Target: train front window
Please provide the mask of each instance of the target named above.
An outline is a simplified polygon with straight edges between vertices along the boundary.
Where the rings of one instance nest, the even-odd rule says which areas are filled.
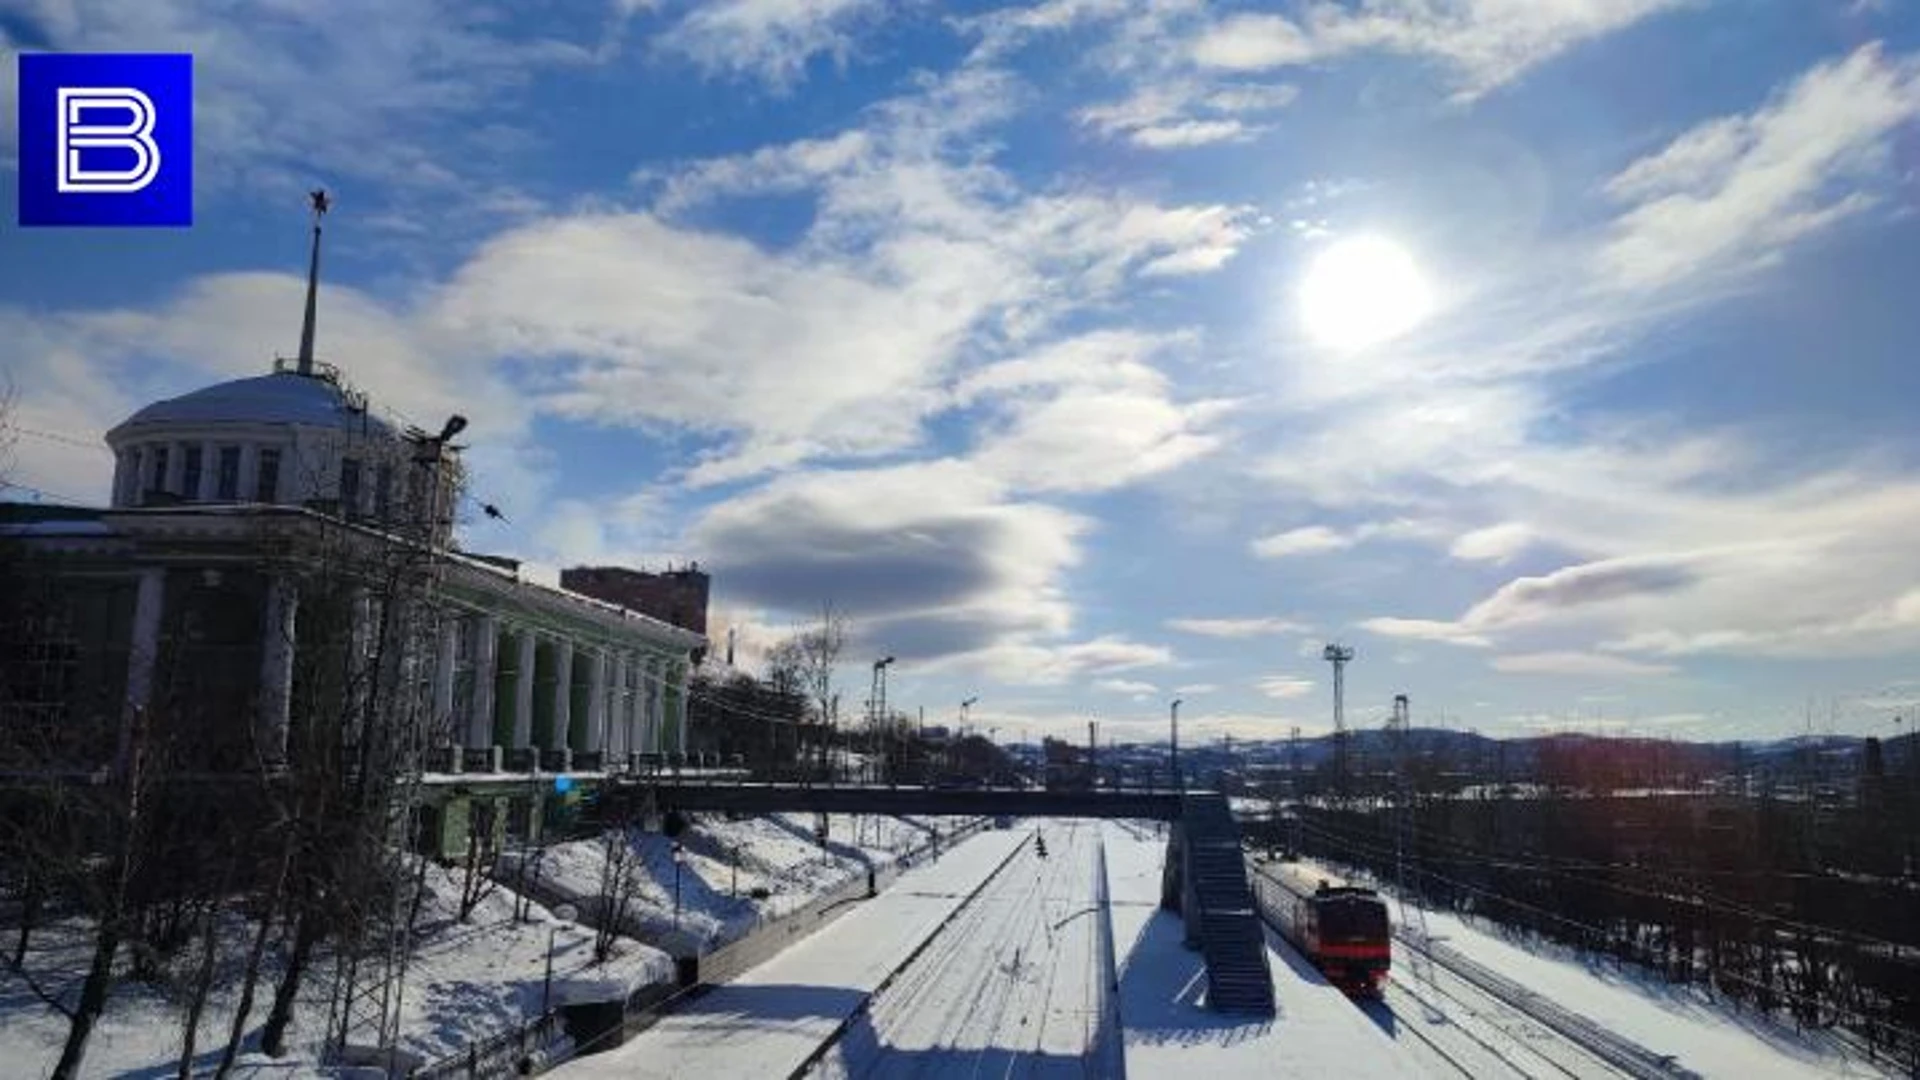
[[[1389,931],[1385,906],[1376,901],[1344,900],[1323,903],[1318,921],[1322,941],[1370,941],[1385,940]]]

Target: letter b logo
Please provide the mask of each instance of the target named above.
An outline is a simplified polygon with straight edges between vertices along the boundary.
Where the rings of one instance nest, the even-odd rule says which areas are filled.
[[[19,59],[20,225],[191,225],[191,56],[175,54],[22,54]]]

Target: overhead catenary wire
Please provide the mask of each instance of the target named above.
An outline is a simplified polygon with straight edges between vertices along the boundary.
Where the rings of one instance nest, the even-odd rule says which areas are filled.
[[[1432,879],[1474,894],[1537,914],[1555,922],[1584,931],[1600,944],[1631,944],[1614,931],[1478,885],[1429,869],[1423,869],[1419,872]],[[1895,1034],[1909,1044],[1920,1043],[1920,1031],[1861,1013],[1830,1001],[1825,1001],[1732,972],[1717,969],[1712,972],[1713,978],[1740,983]],[[1376,858],[1391,855],[1383,846],[1339,834],[1310,823],[1302,822],[1303,831],[1315,833],[1330,843],[1358,851],[1371,852]],[[1416,861],[1428,861],[1416,854]]]
[[[1626,872],[1647,877],[1667,877],[1674,872],[1623,864],[1595,864],[1577,869],[1497,855],[1457,840],[1435,834],[1415,826],[1413,831],[1436,843],[1450,846],[1462,853],[1455,861],[1556,876],[1578,881],[1584,885],[1598,885],[1642,898],[1692,904],[1722,914],[1767,921],[1779,927],[1820,934],[1859,945],[1892,950],[1894,959],[1920,965],[1920,945],[1896,942],[1843,928],[1798,920],[1745,905],[1702,889],[1688,889],[1684,879],[1677,884],[1693,895],[1672,895],[1586,874]],[[1912,958],[1901,954],[1916,953]]]

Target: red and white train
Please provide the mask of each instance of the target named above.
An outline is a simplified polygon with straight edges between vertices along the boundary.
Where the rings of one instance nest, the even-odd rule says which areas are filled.
[[[1261,862],[1254,867],[1253,882],[1260,911],[1329,981],[1350,995],[1377,997],[1390,967],[1390,926],[1386,904],[1373,888],[1351,883],[1313,864],[1289,860]]]

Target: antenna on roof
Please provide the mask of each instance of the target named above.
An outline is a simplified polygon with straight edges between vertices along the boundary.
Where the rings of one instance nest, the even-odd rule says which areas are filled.
[[[323,218],[330,208],[332,202],[324,189],[316,189],[309,193],[313,217],[311,254],[304,315],[296,372],[303,376],[312,376],[314,360],[313,351],[317,303],[317,293]]]

